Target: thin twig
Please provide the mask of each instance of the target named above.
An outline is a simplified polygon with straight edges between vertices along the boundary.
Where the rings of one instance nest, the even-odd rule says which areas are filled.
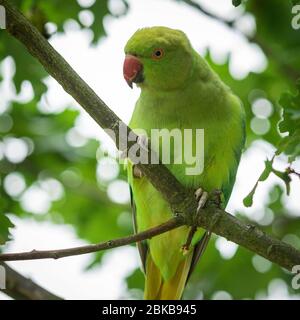
[[[294,170],[293,168],[289,167],[288,167],[286,171],[287,171],[288,174],[293,174],[299,177],[297,178],[300,178],[300,173]]]
[[[179,216],[171,219],[165,223],[142,232],[126,237],[118,239],[107,241],[102,243],[83,246],[64,249],[52,250],[33,250],[28,252],[18,253],[9,253],[0,255],[0,261],[6,261],[31,260],[52,258],[53,259],[57,259],[65,257],[79,255],[101,251],[118,247],[142,241],[166,232],[171,230],[177,228],[183,224],[183,220]]]
[[[183,2],[199,11],[205,15],[222,23],[226,25],[231,28],[234,26],[235,20],[231,20],[225,19],[219,16],[214,15],[213,13],[205,9],[202,5],[197,2],[190,0],[180,0]]]
[[[288,244],[266,234],[254,225],[243,222],[226,212],[218,208],[210,207],[200,210],[198,219],[195,224],[238,244],[258,254],[288,270],[292,270],[293,266],[300,265],[300,251]],[[128,237],[105,242],[98,244],[66,249],[39,251],[34,250],[29,252],[4,254],[0,255],[0,261],[26,260],[51,258],[56,259],[71,256],[84,254],[113,248],[144,240],[184,225],[184,219],[180,216],[173,218],[161,225],[134,235]]]

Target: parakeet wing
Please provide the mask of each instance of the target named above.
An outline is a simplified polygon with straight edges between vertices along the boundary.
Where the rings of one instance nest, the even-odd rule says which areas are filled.
[[[137,242],[137,245],[138,249],[142,264],[143,271],[146,272],[146,260],[148,248],[146,241],[140,241],[142,242]],[[129,186],[130,190],[130,197],[131,203],[132,215],[134,231],[136,234],[138,231],[137,223],[136,210],[136,205],[134,199],[132,190],[131,186]]]

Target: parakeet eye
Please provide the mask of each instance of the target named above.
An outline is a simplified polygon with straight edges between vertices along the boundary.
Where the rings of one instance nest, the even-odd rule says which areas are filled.
[[[157,49],[156,49],[153,51],[152,58],[156,60],[157,60],[161,59],[164,55],[164,53],[163,49],[159,48]]]

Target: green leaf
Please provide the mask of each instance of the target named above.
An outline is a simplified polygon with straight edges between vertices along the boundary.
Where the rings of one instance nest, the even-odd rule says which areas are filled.
[[[300,0],[292,0],[292,4],[295,5],[300,4]]]
[[[241,5],[242,0],[232,0],[232,2],[233,6],[238,7],[240,5]]]
[[[127,285],[129,289],[138,289],[143,290],[144,286],[145,277],[143,273],[140,268],[138,268],[134,270],[133,273],[126,278]]]
[[[9,239],[10,241],[10,235],[9,228],[10,228],[14,227],[13,223],[10,221],[8,217],[1,213],[0,214],[0,245],[1,245],[5,244]]]
[[[289,93],[283,94],[280,100],[280,104],[283,109],[283,113],[282,120],[279,124],[279,128],[280,132],[289,134],[280,140],[278,147],[277,154],[284,153],[290,156],[290,161],[294,161],[296,157],[300,155],[300,82],[298,82],[297,87],[298,90],[296,95]]]
[[[94,34],[93,43],[96,43],[101,37],[106,35],[105,28],[104,30],[103,20],[106,15],[109,14],[108,5],[107,6],[107,1],[95,1],[94,5],[90,8],[91,12],[93,13],[95,18],[94,22],[91,27],[91,31],[92,30]]]
[[[286,171],[282,172],[282,171],[275,170],[273,167],[272,172],[284,182],[286,186],[286,191],[288,196],[290,192],[290,185],[291,179],[288,172]]]
[[[253,203],[253,198],[255,194],[258,184],[260,181],[264,181],[268,178],[270,174],[273,170],[273,168],[272,166],[274,158],[270,159],[272,160],[266,160],[265,163],[265,167],[258,180],[255,184],[253,188],[249,194],[244,198],[243,202],[246,207],[251,207]]]

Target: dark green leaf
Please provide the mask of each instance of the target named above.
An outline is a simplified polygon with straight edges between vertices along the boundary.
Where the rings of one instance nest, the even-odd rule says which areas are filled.
[[[6,216],[2,213],[0,213],[0,245],[2,245],[10,239],[10,235],[9,228],[11,228],[14,226],[7,216]]]
[[[233,6],[237,7],[241,4],[242,0],[232,0],[232,2]]]

